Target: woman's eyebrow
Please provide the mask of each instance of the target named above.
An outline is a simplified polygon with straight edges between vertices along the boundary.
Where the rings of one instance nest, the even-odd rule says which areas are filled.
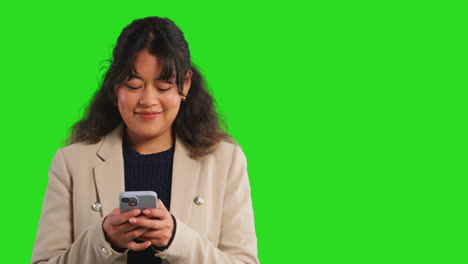
[[[130,79],[132,78],[136,78],[142,80],[144,80],[142,77],[134,74],[132,74],[130,75]],[[164,80],[163,78],[159,77],[155,78],[153,79],[155,80]]]

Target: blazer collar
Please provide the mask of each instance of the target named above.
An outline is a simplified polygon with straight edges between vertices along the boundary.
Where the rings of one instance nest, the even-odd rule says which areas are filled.
[[[103,216],[107,216],[112,210],[119,207],[119,194],[125,190],[124,167],[122,148],[122,137],[125,126],[121,124],[111,132],[103,138],[97,152],[97,154],[103,162],[94,168],[94,177],[99,199],[102,206],[102,210]],[[193,198],[197,195],[195,192],[200,170],[200,162],[191,158],[188,151],[176,135],[173,165],[170,210],[173,215],[185,222],[188,222],[190,210],[193,204]]]

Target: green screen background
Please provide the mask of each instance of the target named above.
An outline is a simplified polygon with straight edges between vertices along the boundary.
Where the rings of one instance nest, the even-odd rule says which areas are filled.
[[[69,127],[80,118],[99,81],[120,31],[134,19],[155,15],[170,18],[184,31],[190,46],[193,60],[205,76],[232,135],[238,140],[247,157],[254,207],[260,262],[268,263],[467,263],[466,134],[466,43],[466,3],[446,1],[362,1],[284,2],[257,1],[203,2],[165,1],[21,2],[0,3],[1,27],[0,31],[1,85],[2,190],[1,245],[2,263],[29,263],[33,246],[51,159],[68,135]]]

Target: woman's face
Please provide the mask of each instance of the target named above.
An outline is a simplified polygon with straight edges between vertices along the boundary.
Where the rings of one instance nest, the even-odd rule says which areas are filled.
[[[176,84],[171,84],[164,80],[157,80],[162,70],[162,64],[158,58],[150,53],[145,49],[138,53],[134,63],[136,75],[115,88],[119,112],[127,127],[127,133],[130,138],[135,140],[142,141],[160,138],[163,140],[171,140],[171,127],[176,117],[180,107],[182,97],[178,92]],[[191,72],[189,71],[186,78],[182,92],[186,95],[190,86]]]

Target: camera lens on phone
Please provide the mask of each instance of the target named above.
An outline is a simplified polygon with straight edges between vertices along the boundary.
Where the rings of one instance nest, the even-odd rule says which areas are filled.
[[[121,201],[125,203],[129,202],[129,198],[122,198],[122,200]]]

